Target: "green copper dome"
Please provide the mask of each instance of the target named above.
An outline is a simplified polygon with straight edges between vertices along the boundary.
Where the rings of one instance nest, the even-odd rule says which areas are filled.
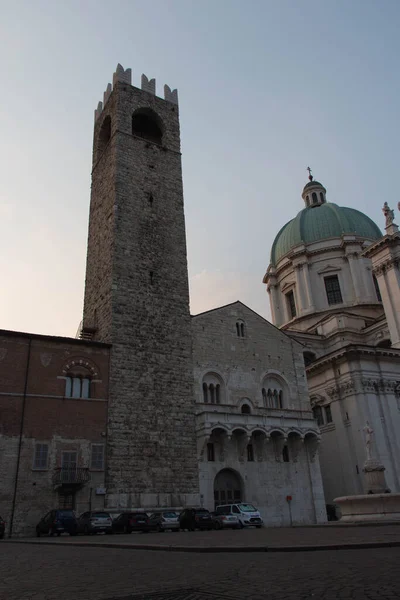
[[[341,207],[334,203],[325,202],[319,205],[307,207],[301,211],[279,231],[274,241],[271,252],[271,264],[275,266],[279,260],[293,248],[303,243],[308,244],[326,239],[340,237],[344,234],[355,235],[364,239],[375,240],[381,238],[382,234],[378,227],[368,216],[357,210],[345,207]]]

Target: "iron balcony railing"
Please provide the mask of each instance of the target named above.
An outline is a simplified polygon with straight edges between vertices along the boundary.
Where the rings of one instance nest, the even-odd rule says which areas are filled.
[[[82,485],[90,480],[90,473],[88,468],[65,468],[61,467],[56,469],[53,475],[53,484],[56,485]]]

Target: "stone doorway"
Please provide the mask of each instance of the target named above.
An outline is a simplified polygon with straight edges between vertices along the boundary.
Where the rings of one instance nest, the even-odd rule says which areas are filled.
[[[243,493],[241,479],[238,473],[230,469],[222,469],[216,476],[214,482],[214,506],[217,507],[218,505],[225,504],[237,503],[242,501]]]

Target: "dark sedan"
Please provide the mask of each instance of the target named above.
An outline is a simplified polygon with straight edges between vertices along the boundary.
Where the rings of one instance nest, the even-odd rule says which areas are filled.
[[[150,529],[149,518],[147,514],[143,512],[128,512],[120,514],[115,520],[114,518],[112,526],[114,532],[118,533],[131,533],[134,531],[140,531],[146,534]]]
[[[196,529],[206,529],[210,530],[214,528],[212,517],[209,511],[205,509],[201,508],[190,508],[184,510],[180,515],[179,520],[181,529],[188,529],[189,531],[193,531]]]
[[[56,535],[60,536],[62,533],[66,532],[72,535],[77,535],[77,520],[74,511],[68,510],[55,509],[46,514],[39,522],[36,527],[36,531],[37,537],[48,534],[50,536]]]

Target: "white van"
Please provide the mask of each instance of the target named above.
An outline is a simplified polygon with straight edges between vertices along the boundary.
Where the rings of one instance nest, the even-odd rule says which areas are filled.
[[[263,521],[261,516],[259,512],[252,504],[246,503],[237,503],[239,504],[223,505],[217,506],[215,511],[217,515],[220,514],[231,514],[237,516],[239,521],[240,527],[242,528],[245,526],[254,526],[258,528],[262,528]]]

